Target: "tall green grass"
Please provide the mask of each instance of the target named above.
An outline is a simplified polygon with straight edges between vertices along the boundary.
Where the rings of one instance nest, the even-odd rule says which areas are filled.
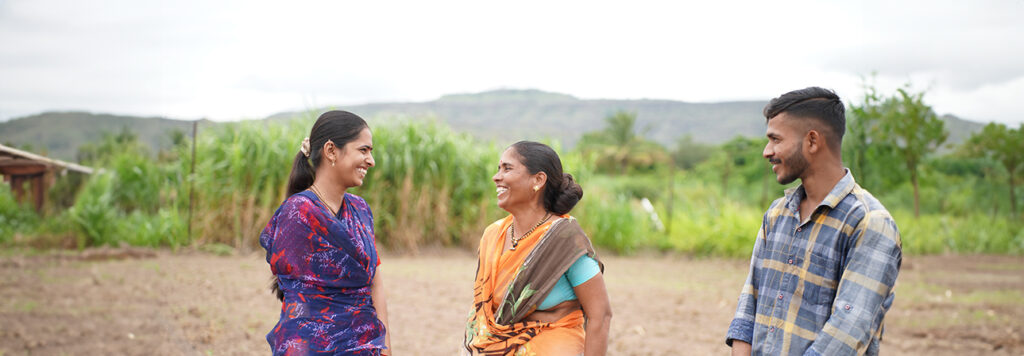
[[[492,144],[481,144],[466,134],[456,133],[446,126],[430,122],[409,122],[374,128],[375,157],[377,166],[371,169],[363,186],[357,189],[373,205],[381,241],[392,246],[412,251],[425,244],[470,245],[478,238],[482,228],[501,215],[494,203],[494,185],[490,178],[494,172],[501,150]]]
[[[196,142],[195,174],[191,174],[191,147],[185,144],[158,154],[157,161],[137,150],[113,147],[94,164],[104,169],[88,178],[67,211],[43,220],[29,208],[15,203],[8,186],[0,183],[0,244],[11,243],[15,235],[71,235],[78,247],[101,245],[184,246],[192,244],[221,244],[243,249],[257,249],[258,235],[284,198],[286,181],[301,138],[306,137],[315,118],[307,117],[284,122],[250,121],[201,127]],[[560,155],[564,166],[584,188],[584,198],[572,212],[596,245],[620,254],[646,249],[682,252],[695,255],[748,256],[765,208],[786,188],[775,183],[751,147],[742,160],[718,155],[688,171],[611,176],[595,174],[595,162],[577,151],[562,149],[557,142],[549,142]],[[370,170],[362,186],[349,191],[365,198],[375,213],[377,237],[386,247],[413,252],[426,245],[474,247],[485,225],[507,214],[496,206],[492,179],[502,148],[430,121],[371,119],[377,166]],[[873,192],[895,215],[908,255],[957,252],[1024,254],[1024,223],[1007,215],[1005,203],[977,203],[965,187],[979,184],[977,178],[944,174],[937,169],[924,171],[923,178],[942,183],[922,188],[922,201],[928,213],[915,220],[904,202],[910,191],[908,185],[896,185]],[[639,202],[643,197],[651,200],[666,229],[658,230]],[[192,199],[191,238],[188,230],[190,195]]]
[[[571,214],[577,218],[581,226],[588,235],[595,246],[606,248],[618,253],[627,254],[646,247],[651,247],[657,239],[658,232],[652,230],[650,220],[643,212],[638,201],[623,194],[618,194],[607,196],[589,191],[586,187],[584,198]]]
[[[176,185],[174,186],[178,215],[188,219],[190,189],[193,189],[192,236],[199,243],[221,243],[237,247],[254,247],[259,233],[284,197],[286,182],[294,156],[303,137],[307,136],[311,122],[305,125],[297,121],[282,124],[259,121],[247,121],[210,127],[201,127],[196,140],[195,174],[190,174],[192,163],[191,153],[186,145],[179,148],[180,164],[175,168]]]
[[[477,143],[467,135],[455,133],[445,126],[427,122],[406,122],[372,126],[376,167],[370,169],[363,186],[351,189],[350,193],[363,196],[373,208],[378,239],[388,246],[413,251],[425,244],[458,245],[471,244],[484,226],[501,215],[493,202],[493,187],[489,176],[500,152],[494,145]],[[176,187],[178,212],[187,211],[188,184],[190,179],[194,188],[193,234],[200,243],[221,243],[238,247],[256,247],[259,233],[285,197],[285,186],[299,142],[307,135],[312,122],[306,118],[281,124],[262,122],[243,122],[225,125],[204,132],[198,137],[195,175],[187,174],[192,159],[183,150],[181,163],[177,170],[181,178]]]
[[[978,214],[962,217],[933,214],[923,215],[916,219],[910,210],[900,210],[892,213],[900,231],[904,252],[910,254],[980,253],[1009,254],[1017,255],[1024,254],[1024,222],[1000,216],[989,216]]]
[[[749,256],[751,250],[760,226],[762,213],[755,208],[732,201],[719,201],[702,208],[690,206],[680,210],[672,215],[671,230],[661,244],[661,248],[667,250],[688,252],[699,256]]]

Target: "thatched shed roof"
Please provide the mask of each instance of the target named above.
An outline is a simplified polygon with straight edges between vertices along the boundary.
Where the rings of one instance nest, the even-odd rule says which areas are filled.
[[[30,192],[33,197],[32,200],[38,212],[42,212],[48,187],[52,185],[57,174],[63,174],[71,171],[89,174],[94,172],[93,168],[46,157],[29,152],[2,145],[0,145],[0,174],[5,182],[10,183],[15,197],[18,201],[24,201]],[[24,187],[26,182],[30,187],[27,192]]]
[[[48,171],[60,171],[69,170],[87,174],[91,174],[94,170],[92,168],[39,155],[0,144],[0,174],[9,175],[18,175],[42,173]]]

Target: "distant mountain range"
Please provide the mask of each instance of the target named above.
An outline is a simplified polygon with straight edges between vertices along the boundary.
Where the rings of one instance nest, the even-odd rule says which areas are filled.
[[[140,142],[148,143],[154,151],[171,147],[171,133],[175,130],[191,132],[192,122],[156,117],[123,116],[107,114],[96,114],[84,112],[48,112],[14,119],[0,123],[0,143],[7,145],[26,148],[30,151],[63,160],[75,161],[78,148],[83,144],[100,140],[105,133],[116,134],[126,127],[139,136]]]
[[[428,119],[446,123],[458,131],[468,132],[477,137],[507,144],[523,139],[556,139],[570,148],[586,132],[602,129],[606,116],[620,110],[636,112],[638,127],[647,137],[671,148],[680,137],[690,135],[697,142],[719,143],[737,136],[763,136],[765,125],[761,111],[767,101],[744,101],[709,103],[691,103],[667,100],[582,100],[569,95],[532,90],[498,90],[479,93],[447,95],[437,100],[425,102],[385,103],[332,107],[353,112],[367,119],[372,126],[375,122],[410,119]],[[143,142],[148,142],[156,150],[170,146],[170,133],[175,130],[191,131],[191,121],[152,117],[148,118],[79,112],[50,112],[0,122],[0,142],[17,146],[28,144],[37,152],[42,151],[55,158],[73,160],[77,149],[81,144],[97,140],[106,132],[115,133],[126,127],[137,133]],[[959,143],[984,124],[962,120],[950,114],[943,117],[950,134],[947,143]],[[316,116],[306,112],[285,112],[269,116],[267,120],[283,120],[296,117]],[[312,110],[316,114],[328,109]]]
[[[760,114],[766,101],[747,101],[712,103],[693,103],[665,100],[582,100],[569,95],[532,90],[497,90],[482,93],[446,95],[435,101],[416,103],[379,103],[341,107],[367,118],[407,117],[418,118],[435,118],[448,124],[457,130],[468,132],[478,137],[495,140],[501,144],[509,144],[522,139],[554,138],[571,147],[584,133],[601,129],[604,124],[603,118],[619,110],[637,113],[637,125],[640,130],[647,129],[645,136],[670,147],[681,136],[691,134],[697,141],[716,143],[741,135],[764,135],[764,121]],[[288,112],[270,116],[275,119],[292,117],[299,113]]]

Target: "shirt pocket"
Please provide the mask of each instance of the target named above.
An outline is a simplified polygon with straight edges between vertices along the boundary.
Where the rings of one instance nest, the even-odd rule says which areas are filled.
[[[815,249],[811,254],[808,269],[807,287],[811,292],[808,299],[818,305],[830,307],[835,299],[840,276],[839,272],[840,260],[835,254],[835,250],[825,249],[821,251]]]

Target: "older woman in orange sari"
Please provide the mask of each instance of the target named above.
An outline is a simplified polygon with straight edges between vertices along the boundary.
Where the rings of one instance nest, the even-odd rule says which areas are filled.
[[[495,222],[486,228],[480,241],[478,266],[474,287],[474,303],[468,320],[464,344],[466,353],[472,355],[540,355],[544,356],[577,355],[604,355],[607,349],[608,331],[612,314],[602,274],[603,268],[590,242],[575,219],[568,214],[583,195],[582,189],[569,174],[563,173],[559,157],[549,146],[522,140],[504,151],[499,162],[498,171],[492,178],[496,185],[498,206],[511,214],[507,217]]]

